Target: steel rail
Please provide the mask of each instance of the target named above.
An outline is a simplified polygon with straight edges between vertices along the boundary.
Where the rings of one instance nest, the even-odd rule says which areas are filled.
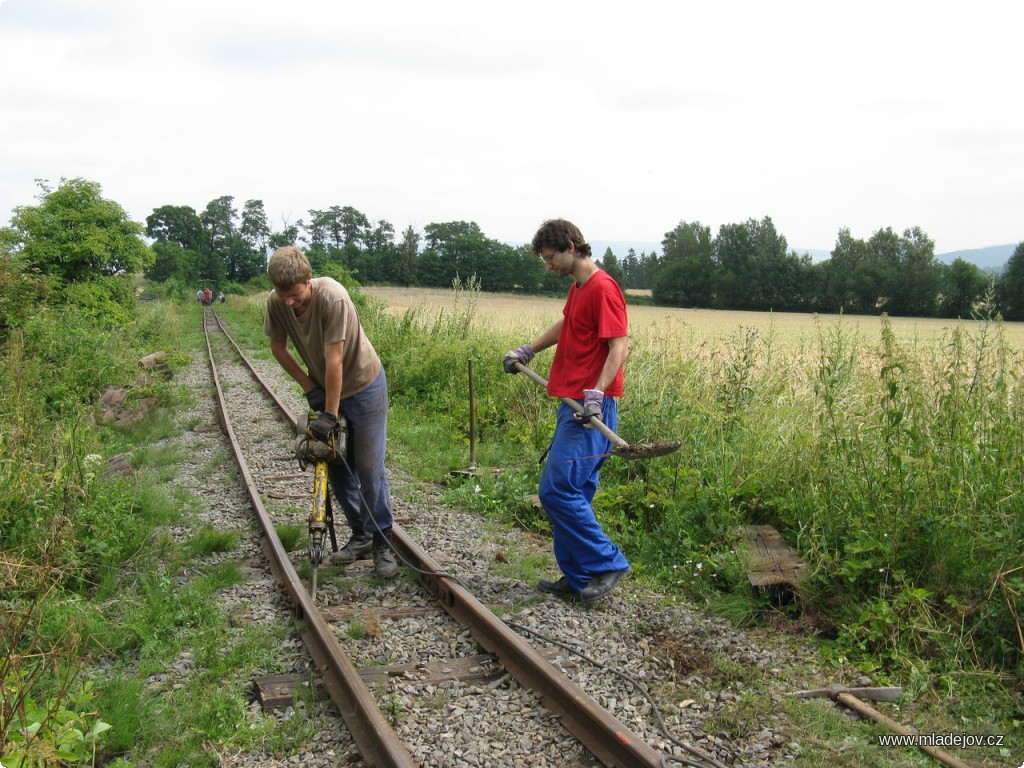
[[[401,557],[418,571],[421,584],[436,598],[441,607],[461,625],[467,628],[479,644],[496,657],[517,682],[539,695],[547,708],[558,716],[563,726],[609,768],[659,768],[665,765],[666,755],[652,747],[612,715],[481,603],[452,576],[448,574],[395,523],[392,529],[392,542]],[[271,391],[236,344],[236,352],[266,390]],[[296,578],[294,591],[305,601],[308,597],[305,588]],[[278,407],[294,427],[296,420],[275,396]],[[304,612],[319,619],[316,609],[311,604]],[[286,567],[294,575],[290,562],[285,558]],[[230,338],[222,324],[220,329]],[[372,697],[369,704],[376,710]]]
[[[262,545],[275,575],[286,590],[292,604],[298,630],[349,730],[364,759],[369,765],[387,768],[414,768],[416,764],[381,712],[373,696],[320,614],[295,570],[277,534],[272,521],[264,506],[235,436],[228,414],[206,325],[204,311],[204,328],[212,378],[215,386],[223,429],[230,443],[247,493],[254,508],[263,535]],[[255,374],[255,370],[243,355],[247,367]],[[221,330],[230,338],[217,317]],[[280,409],[284,407],[274,398]]]
[[[559,716],[563,726],[584,745],[606,766],[639,767],[664,766],[663,753],[654,749],[602,707],[478,600],[456,580],[447,574],[396,525],[393,529],[392,543],[399,548],[399,554],[420,572],[420,581],[454,619],[469,630],[479,644],[498,658],[504,668],[522,685],[538,694],[547,708]]]

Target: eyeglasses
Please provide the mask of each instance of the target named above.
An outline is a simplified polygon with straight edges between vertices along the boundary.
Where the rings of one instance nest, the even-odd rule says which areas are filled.
[[[541,252],[540,257],[544,262],[546,264],[551,264],[554,259],[558,254],[558,251],[553,251],[548,255]]]

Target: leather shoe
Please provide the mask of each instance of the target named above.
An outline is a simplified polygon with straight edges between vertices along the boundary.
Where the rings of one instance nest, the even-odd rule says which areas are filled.
[[[606,595],[612,591],[619,581],[628,572],[628,568],[624,570],[604,572],[594,575],[581,593],[581,599],[585,602],[590,602],[598,599]]]
[[[567,597],[574,598],[578,597],[577,593],[568,584],[564,576],[555,581],[545,579],[540,579],[537,584],[537,590],[543,592],[561,597]]]

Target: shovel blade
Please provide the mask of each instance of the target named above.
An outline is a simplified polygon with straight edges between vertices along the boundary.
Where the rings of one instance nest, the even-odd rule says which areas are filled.
[[[673,453],[681,447],[681,441],[665,441],[641,444],[633,444],[619,447],[612,451],[612,455],[629,460],[638,460],[654,458]]]

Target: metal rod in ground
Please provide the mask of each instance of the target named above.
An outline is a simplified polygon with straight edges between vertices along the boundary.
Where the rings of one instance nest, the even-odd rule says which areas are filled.
[[[469,414],[469,430],[470,452],[470,460],[469,469],[471,472],[476,470],[477,466],[476,457],[476,436],[474,395],[473,372],[473,366],[472,359],[468,359]]]

